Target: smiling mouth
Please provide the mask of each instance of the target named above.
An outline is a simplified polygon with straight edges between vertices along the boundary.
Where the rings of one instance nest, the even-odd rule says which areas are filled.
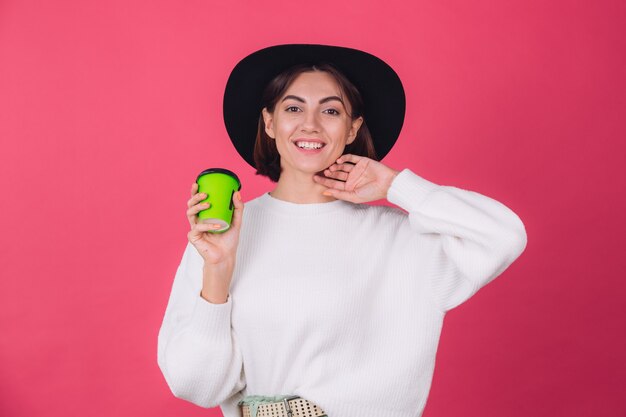
[[[321,142],[315,141],[309,141],[299,140],[294,142],[294,143],[298,148],[308,150],[317,150],[323,148],[326,144]]]

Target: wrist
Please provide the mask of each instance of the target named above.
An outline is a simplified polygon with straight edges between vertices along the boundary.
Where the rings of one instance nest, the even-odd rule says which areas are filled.
[[[203,288],[200,293],[201,298],[202,298],[210,303],[215,304],[223,304],[228,302],[229,294],[228,290],[225,291],[221,289],[215,290],[211,290],[207,288]]]
[[[210,263],[205,263],[203,267],[203,275],[204,281],[221,281],[230,280],[234,269],[235,264],[234,260],[229,260],[214,264]]]
[[[234,269],[234,259],[216,264],[205,263],[203,270],[203,285],[201,293],[201,296],[211,302],[225,302],[230,286]]]
[[[200,294],[202,298],[212,303],[217,304],[225,303],[228,299],[229,292],[232,273],[224,272],[226,273],[217,273],[216,271],[204,269],[203,278],[203,285]]]
[[[400,172],[390,168],[390,174],[386,183],[385,198],[387,198],[389,190],[390,189],[393,182]]]
[[[235,256],[226,256],[215,262],[211,262],[204,258],[203,269],[204,272],[213,272],[213,273],[221,271],[225,271],[233,269],[235,264]]]

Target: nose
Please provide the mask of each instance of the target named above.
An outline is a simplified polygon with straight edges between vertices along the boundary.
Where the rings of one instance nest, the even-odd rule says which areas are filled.
[[[318,117],[316,112],[308,111],[304,113],[301,125],[301,132],[319,132],[320,128]]]

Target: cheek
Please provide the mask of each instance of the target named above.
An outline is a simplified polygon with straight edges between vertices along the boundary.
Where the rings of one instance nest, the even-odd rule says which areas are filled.
[[[349,128],[345,125],[341,124],[343,125],[339,125],[335,126],[332,132],[332,135],[337,145],[345,145],[347,141],[349,133]]]
[[[290,120],[289,119],[285,120],[281,120],[281,122],[275,125],[275,129],[276,133],[284,137],[289,137],[297,126],[297,124],[294,120]]]

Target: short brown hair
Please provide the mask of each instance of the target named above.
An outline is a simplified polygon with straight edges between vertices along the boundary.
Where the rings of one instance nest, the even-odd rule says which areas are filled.
[[[262,95],[261,108],[266,108],[268,112],[273,113],[277,103],[295,79],[302,73],[306,72],[321,71],[329,73],[336,81],[350,103],[352,112],[350,119],[354,120],[364,115],[364,104],[360,92],[340,71],[330,64],[322,63],[317,65],[303,64],[294,66],[281,73],[269,82]],[[281,173],[280,158],[275,142],[266,134],[263,116],[261,111],[258,123],[258,127],[254,149],[254,162],[257,170],[256,174],[266,176],[273,182],[278,182]],[[352,144],[346,145],[344,153],[354,154],[367,157],[371,159],[378,160],[371,135],[364,119]]]

